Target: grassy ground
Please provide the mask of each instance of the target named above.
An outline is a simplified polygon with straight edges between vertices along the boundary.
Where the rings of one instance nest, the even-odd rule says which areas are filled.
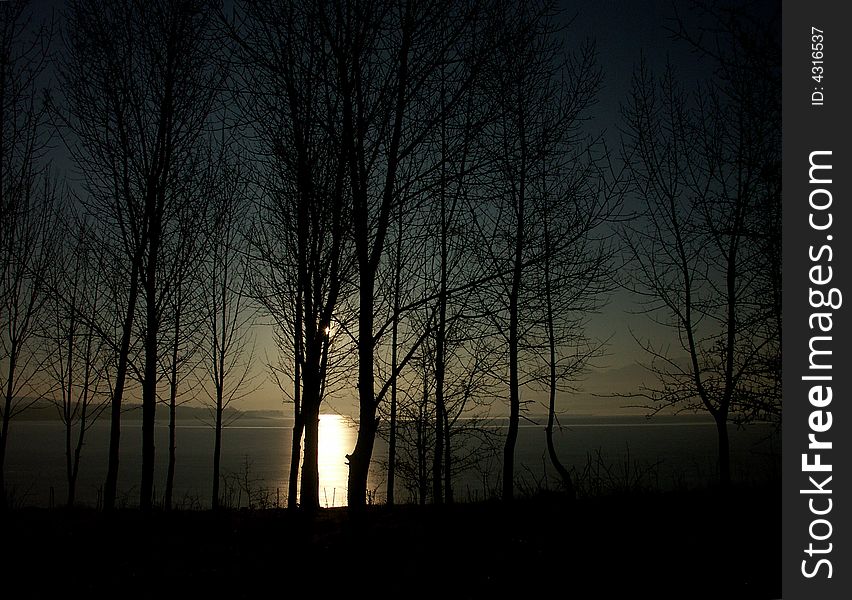
[[[223,598],[286,598],[298,590],[324,599],[355,590],[357,598],[487,598],[548,592],[563,598],[780,598],[780,492],[776,489],[734,489],[728,496],[713,490],[609,497],[569,503],[560,495],[543,495],[505,505],[497,502],[438,506],[371,507],[359,515],[343,509],[326,509],[312,515],[273,510],[213,513],[208,511],[142,514],[124,510],[110,516],[88,511],[22,509],[0,515],[2,597]]]

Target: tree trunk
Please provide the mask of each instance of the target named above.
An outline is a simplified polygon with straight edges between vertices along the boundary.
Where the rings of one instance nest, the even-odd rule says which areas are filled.
[[[76,445],[74,449],[74,455],[72,468],[69,479],[69,485],[67,502],[68,508],[73,507],[76,496],[76,485],[78,477],[82,451],[87,424],[87,415],[89,391],[89,375],[87,366],[86,380],[84,384],[84,400],[82,404],[78,436]]]
[[[221,452],[222,426],[222,417],[223,413],[222,400],[222,394],[221,390],[217,390],[217,402],[215,418],[214,458],[213,463],[213,480],[212,507],[215,511],[220,507],[219,500],[220,466]]]
[[[303,418],[300,412],[295,417],[293,429],[293,437],[291,447],[291,458],[288,485],[288,509],[294,509],[298,507],[299,469],[301,454],[301,441],[304,430]]]
[[[417,444],[418,458],[418,480],[419,502],[421,506],[425,505],[428,491],[428,477],[425,434],[426,426],[425,418],[428,413],[428,387],[427,362],[424,358],[423,373],[423,395],[419,410],[419,417],[417,423],[417,436],[418,440]]]
[[[114,509],[117,489],[119,459],[121,408],[129,360],[129,352],[135,311],[138,293],[139,255],[137,255],[132,266],[127,310],[122,329],[122,336],[116,374],[116,381],[111,404],[110,439],[107,474],[104,486],[103,499],[103,510],[108,513]]]
[[[435,393],[436,408],[435,425],[435,445],[433,459],[433,502],[440,505],[443,501],[442,492],[443,475],[442,470],[445,437],[444,428],[446,420],[446,410],[444,393],[446,363],[445,353],[446,345],[447,265],[448,250],[447,245],[446,184],[446,124],[444,72],[444,65],[442,61],[440,94],[441,102],[441,157],[440,180],[440,246],[438,314],[438,322],[436,334],[435,377],[436,388]]]
[[[172,510],[173,491],[176,457],[176,401],[178,381],[178,367],[181,327],[181,309],[180,304],[182,303],[181,282],[177,281],[178,302],[174,312],[175,323],[174,330],[174,342],[172,347],[171,366],[171,375],[169,391],[169,454],[164,505],[164,510]]]
[[[514,451],[518,434],[520,406],[519,373],[519,331],[519,312],[518,300],[522,270],[522,252],[523,242],[521,238],[523,229],[523,206],[521,202],[519,209],[513,280],[509,300],[509,396],[510,412],[507,435],[504,450],[502,493],[503,500],[510,501],[513,497]]]
[[[550,267],[550,255],[551,249],[549,231],[547,221],[545,221],[544,228],[545,256],[544,268],[547,329],[549,348],[549,390],[548,421],[546,429],[546,440],[548,453],[551,463],[559,475],[566,493],[571,500],[575,500],[576,494],[569,472],[563,465],[557,455],[553,441],[553,429],[555,418],[555,399],[557,387],[556,343]],[[546,220],[550,215],[546,215]]]
[[[504,450],[502,493],[503,500],[508,501],[512,500],[513,496],[514,451],[518,433],[520,408],[519,389],[518,356],[518,331],[517,300],[513,294],[510,305],[509,370],[510,412],[507,435]]]
[[[553,401],[551,400],[549,411],[548,422],[546,430],[546,437],[549,459],[559,475],[566,492],[571,500],[576,499],[576,493],[571,478],[570,474],[561,462],[556,452],[553,440],[553,430],[554,416]]]
[[[359,428],[355,448],[347,457],[349,461],[348,506],[357,509],[366,505],[366,493],[369,470],[376,434],[377,426],[373,371],[374,353],[373,329],[374,321],[373,311],[374,281],[372,270],[362,268],[360,299],[358,350],[359,373],[358,378],[359,400]]]
[[[146,286],[148,295],[147,304],[146,330],[145,343],[145,360],[142,405],[143,420],[142,425],[142,474],[140,488],[140,509],[147,512],[152,508],[153,500],[153,490],[155,447],[154,433],[155,428],[156,393],[158,356],[157,341],[157,317],[154,296],[156,288],[153,280]]]
[[[440,398],[440,384],[436,384],[435,434],[435,442],[432,465],[432,485],[433,503],[438,504],[443,504],[443,498],[442,489],[443,477],[442,470],[444,449],[443,445],[444,441],[444,426],[443,406]]]
[[[8,430],[9,417],[11,408],[11,400],[7,395],[2,419],[2,429],[0,429],[0,509],[5,509],[7,505],[6,503],[5,472],[4,468]]]
[[[0,509],[4,509],[7,507],[7,503],[5,483],[4,466],[6,450],[6,443],[8,432],[8,417],[9,403],[6,403],[6,409],[3,414],[2,423],[2,433],[0,433]]]
[[[520,406],[519,371],[519,298],[523,267],[523,260],[525,221],[526,154],[525,124],[523,106],[524,90],[518,89],[518,133],[521,150],[520,165],[518,175],[518,195],[516,201],[516,219],[513,275],[509,301],[509,367],[510,415],[506,442],[504,448],[503,483],[503,499],[508,502],[513,496],[514,452],[518,433]]]
[[[328,347],[322,325],[312,320],[307,322],[305,360],[301,370],[303,384],[302,391],[302,412],[305,435],[304,456],[302,467],[300,494],[300,504],[303,509],[312,510],[319,508],[319,482],[318,463],[319,441],[319,414],[322,397],[322,387],[326,356],[323,351]],[[306,298],[305,307],[309,306]]]
[[[403,224],[402,219],[403,213],[401,209],[397,211],[397,224],[398,234],[396,244],[394,283],[391,353],[391,373],[392,379],[391,388],[390,427],[389,439],[387,497],[386,501],[388,505],[393,505],[395,501],[395,471],[396,465],[397,403],[398,331],[400,308]]]
[[[5,459],[7,444],[9,424],[11,416],[12,405],[14,393],[14,378],[16,369],[17,355],[17,346],[13,340],[9,357],[9,364],[7,372],[7,387],[5,391],[4,408],[2,416],[2,428],[0,428],[0,509],[5,509],[7,505],[5,482]]]
[[[173,370],[173,379],[170,386],[169,413],[169,455],[164,504],[164,510],[171,510],[173,498],[173,489],[176,459],[176,394],[177,388],[174,368]]]
[[[452,465],[451,434],[447,411],[445,409],[444,414],[444,433],[445,437],[444,446],[444,490],[446,503],[451,504],[454,502],[452,483],[452,473],[451,469]]]
[[[447,234],[444,193],[442,189],[441,197],[441,227],[440,288],[438,314],[438,322],[436,334],[435,377],[436,388],[435,393],[436,412],[435,421],[435,447],[433,459],[433,502],[440,505],[443,501],[442,490],[443,476],[442,471],[445,436],[444,427],[447,422],[444,389],[446,366],[445,350],[446,346],[447,264]]]
[[[319,403],[309,398],[307,393],[304,399],[303,411],[304,421],[304,457],[302,467],[300,494],[300,504],[303,509],[314,510],[319,507],[319,482],[318,465],[319,437],[318,431],[319,423]]]
[[[68,486],[67,507],[72,507],[74,502],[73,467],[73,450],[72,446],[73,428],[72,402],[73,386],[72,372],[74,356],[75,314],[72,309],[68,333],[68,342],[66,362],[67,385],[63,390],[63,413],[65,428],[66,477]],[[70,303],[74,303],[73,295]]]
[[[551,462],[559,475],[568,497],[573,501],[576,497],[576,493],[571,478],[570,474],[561,462],[557,455],[553,441],[553,419],[554,415],[551,403],[546,431],[546,436],[548,455]]]
[[[395,501],[395,481],[396,447],[397,407],[397,384],[396,377],[394,374],[391,390],[390,425],[388,459],[388,467],[387,496],[386,501],[388,505],[393,505]],[[397,338],[396,323],[394,323],[392,350],[392,370],[395,374],[397,364]]]
[[[66,477],[68,488],[66,507],[71,508],[74,502],[74,486],[72,481],[73,477],[73,450],[72,446],[73,424],[68,409],[70,403],[70,399],[65,407],[65,441]]]
[[[291,444],[291,458],[288,485],[288,509],[294,509],[298,508],[298,495],[299,469],[301,454],[301,442],[304,430],[301,396],[302,378],[301,366],[303,361],[302,340],[303,333],[302,328],[303,319],[302,314],[302,293],[300,287],[296,294],[296,309],[294,317],[293,343],[294,361],[293,393],[294,409],[294,417],[293,436]]]
[[[729,436],[727,428],[727,418],[720,415],[716,417],[716,423],[718,435],[719,457],[719,479],[721,487],[727,489],[730,485],[731,480],[730,465],[730,451]]]

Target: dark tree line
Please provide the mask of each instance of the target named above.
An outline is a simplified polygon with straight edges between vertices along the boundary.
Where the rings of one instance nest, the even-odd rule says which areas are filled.
[[[660,384],[643,392],[659,408],[667,406],[708,411],[718,429],[720,482],[726,486],[731,480],[729,425],[754,420],[780,420],[781,271],[780,252],[781,201],[780,192],[780,15],[767,22],[741,9],[700,6],[701,28],[694,32],[679,20],[672,31],[677,39],[709,60],[715,77],[692,90],[680,82],[672,66],[656,76],[643,61],[635,73],[632,91],[624,110],[627,137],[626,150],[636,189],[646,203],[644,211],[627,231],[624,241],[633,260],[633,290],[647,300],[647,310],[676,332],[677,351],[651,341],[642,341]]]
[[[169,414],[168,468],[163,504],[171,508],[178,469],[177,405],[195,400],[211,408],[212,506],[217,508],[228,405],[254,390],[254,330],[258,315],[270,324],[277,354],[266,361],[294,415],[288,505],[319,508],[319,423],[326,400],[338,394],[358,397],[358,435],[349,462],[348,504],[360,508],[372,498],[367,486],[377,435],[388,439],[387,502],[402,488],[420,502],[454,502],[454,478],[502,445],[501,497],[514,496],[519,423],[536,397],[545,397],[547,453],[567,493],[574,495],[571,469],[560,461],[554,440],[558,394],[570,392],[605,344],[586,335],[586,323],[615,287],[617,253],[627,250],[632,288],[649,299],[649,309],[673,326],[684,356],[646,344],[662,386],[646,392],[657,404],[705,409],[718,422],[721,481],[729,480],[727,423],[780,415],[780,186],[777,42],[743,14],[714,9],[716,44],[681,24],[673,34],[717,66],[713,78],[692,95],[669,70],[659,79],[640,63],[624,111],[624,159],[617,161],[588,120],[602,82],[594,44],[579,35],[553,2],[488,0],[237,1],[224,8],[208,0],[69,1],[57,36],[32,22],[27,2],[1,2],[0,215],[2,426],[0,433],[0,493],[9,420],[41,397],[53,399],[64,427],[69,506],[73,504],[86,432],[101,414],[109,414],[110,438],[103,507],[116,507],[123,409],[131,398],[142,403],[141,508],[154,506],[155,413],[160,404]],[[46,152],[55,137],[75,165],[66,183],[52,173]],[[47,61],[55,61],[56,90],[40,95]],[[487,427],[493,414],[508,414],[505,439]],[[627,197],[639,208],[626,227],[616,225]]]
[[[40,82],[47,65],[52,28],[35,22],[24,3],[11,2],[0,5],[0,384],[3,388],[0,409],[0,506],[5,506],[7,495],[4,474],[4,466],[11,419],[38,399],[42,390],[36,380],[46,358],[39,346],[40,327],[47,318],[49,292],[46,288],[47,275],[56,252],[55,240],[58,236],[55,207],[58,202],[58,184],[46,165],[45,157],[50,141],[47,108],[40,93]]]

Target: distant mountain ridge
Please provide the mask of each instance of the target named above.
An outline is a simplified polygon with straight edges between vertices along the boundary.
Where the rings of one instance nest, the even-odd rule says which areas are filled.
[[[15,416],[13,420],[40,421],[50,421],[59,420],[57,406],[48,400],[41,399],[35,401],[27,408]],[[240,410],[233,408],[225,408],[223,417],[225,422],[232,422],[236,419],[280,419],[287,418],[283,410]],[[176,406],[176,420],[181,421],[192,420],[212,423],[213,415],[212,408],[198,405],[187,405]],[[125,403],[121,411],[127,419],[141,419],[142,413],[142,403]],[[156,422],[168,422],[168,407],[163,404],[158,404],[156,415]],[[100,419],[106,418],[106,414],[101,414]],[[27,402],[23,399],[22,404]],[[94,408],[90,407],[90,411]]]

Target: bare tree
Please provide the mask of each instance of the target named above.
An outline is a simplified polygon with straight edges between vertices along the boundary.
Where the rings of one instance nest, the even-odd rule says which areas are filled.
[[[435,449],[434,402],[434,379],[431,370],[434,364],[434,352],[430,350],[428,339],[421,347],[421,353],[411,361],[411,367],[397,376],[398,387],[395,410],[395,422],[389,432],[393,434],[394,446],[393,465],[388,464],[389,479],[392,466],[395,489],[393,493],[388,488],[388,500],[395,498],[396,487],[400,487],[408,492],[410,500],[422,505],[426,504],[431,494],[432,466],[431,456]]]
[[[209,232],[201,225],[209,221],[212,204],[209,183],[216,180],[222,162],[211,158],[206,168],[201,169],[196,184],[185,192],[192,196],[182,203],[178,213],[176,234],[166,241],[163,254],[163,273],[160,280],[167,282],[160,302],[162,314],[162,336],[161,365],[162,375],[168,387],[166,402],[169,416],[169,456],[163,504],[165,510],[170,510],[172,506],[177,454],[176,423],[178,406],[196,398],[199,385],[197,369],[205,322],[203,297],[200,273],[204,258],[214,240],[209,239]]]
[[[780,347],[780,258],[768,248],[780,245],[778,221],[780,196],[779,141],[780,134],[779,41],[772,23],[762,22],[742,12],[720,9],[703,13],[708,37],[699,42],[681,25],[679,35],[695,44],[715,66],[714,77],[691,92],[683,87],[671,66],[657,79],[644,62],[635,75],[632,94],[624,110],[629,135],[626,150],[644,208],[639,221],[627,230],[626,238],[634,263],[634,288],[647,299],[647,311],[674,331],[677,351],[668,351],[666,342],[642,344],[651,357],[650,369],[659,377],[659,385],[644,391],[656,411],[665,406],[709,412],[716,422],[719,444],[719,477],[723,487],[730,483],[729,422],[776,414],[780,411],[777,364]]]
[[[400,430],[400,415],[407,412],[406,421],[414,417],[419,427],[426,426],[426,414],[419,410],[412,412],[404,405],[414,400],[420,408],[420,383],[405,382],[399,366],[409,348],[425,327],[424,323],[407,323],[403,321],[403,307],[412,303],[422,292],[426,284],[423,280],[423,261],[425,257],[422,251],[426,238],[413,210],[404,210],[401,203],[394,213],[393,240],[388,249],[388,267],[383,287],[388,289],[390,340],[387,377],[390,385],[390,397],[388,407],[379,407],[379,414],[387,420],[387,433],[388,449],[386,501],[389,505],[394,504],[397,475],[397,460],[400,437],[405,437],[405,432]],[[417,401],[413,399],[403,385],[414,385]],[[385,433],[380,429],[379,436]],[[420,364],[426,368],[421,359]]]
[[[391,348],[391,391],[388,421],[389,430],[388,441],[388,456],[386,503],[392,506],[395,502],[396,470],[397,458],[398,392],[399,374],[397,369],[399,354],[399,332],[400,308],[402,293],[403,259],[404,217],[401,205],[396,212],[396,238],[393,245],[392,268],[392,279]]]
[[[436,94],[442,60],[448,56],[445,47],[457,51],[456,60],[475,64],[483,59],[486,36],[476,37],[485,28],[487,12],[483,3],[454,4],[441,1],[417,3],[406,0],[383,2],[367,6],[339,5],[321,12],[321,30],[333,59],[336,89],[341,103],[341,132],[351,204],[352,223],[358,282],[358,321],[357,334],[359,413],[359,430],[355,448],[348,457],[350,470],[347,501],[356,508],[365,504],[367,481],[378,426],[377,409],[390,387],[390,380],[376,390],[376,352],[386,328],[376,328],[376,278],[385,252],[392,216],[412,193],[406,186],[439,167],[433,161],[421,162],[425,155],[418,152],[440,124],[442,114],[458,111],[478,69],[468,68],[465,79],[442,101]],[[401,370],[416,350],[413,346],[396,367]]]
[[[471,259],[473,245],[477,243],[475,228],[466,227],[465,222],[470,216],[471,191],[487,162],[487,157],[475,151],[482,131],[490,120],[490,103],[476,94],[483,94],[482,78],[476,77],[476,85],[464,94],[465,102],[461,110],[451,112],[447,110],[447,100],[460,94],[459,86],[469,85],[473,76],[468,70],[480,67],[475,61],[452,61],[448,57],[459,49],[444,46],[446,54],[439,66],[438,94],[440,119],[432,140],[437,168],[423,193],[427,199],[425,206],[425,246],[433,255],[425,259],[428,272],[424,275],[425,281],[436,281],[435,320],[433,331],[435,394],[435,445],[432,468],[433,503],[453,502],[452,474],[453,446],[453,427],[468,406],[468,401],[477,398],[483,373],[488,370],[479,345],[483,321],[474,311],[476,283],[483,278],[483,264]],[[447,23],[439,25],[441,41],[447,34]]]
[[[48,278],[50,269],[55,259],[55,243],[58,227],[54,209],[55,183],[45,175],[40,183],[31,182],[26,196],[17,202],[13,213],[7,214],[14,222],[7,230],[6,245],[0,258],[3,264],[2,299],[0,306],[0,384],[4,393],[0,410],[0,496],[5,497],[3,466],[11,419],[50,392],[38,377],[51,349],[43,344],[43,329],[47,303],[50,297]]]
[[[396,446],[394,470],[395,487],[407,491],[412,500],[425,504],[431,497],[433,502],[453,502],[456,496],[453,480],[464,472],[478,467],[496,453],[497,430],[489,426],[491,401],[498,389],[490,368],[495,353],[490,336],[472,337],[473,332],[485,334],[485,328],[472,328],[471,323],[454,318],[448,331],[447,341],[449,350],[444,393],[445,410],[441,413],[442,425],[439,430],[435,422],[438,414],[436,398],[437,380],[434,374],[435,362],[434,333],[426,338],[415,356],[398,376],[398,390],[396,404],[396,423],[393,431],[389,420],[379,433],[389,441],[392,432]],[[440,470],[435,470],[435,453],[440,455]],[[380,414],[385,418],[391,407],[383,406]],[[438,430],[443,438],[441,445],[435,442]],[[387,468],[391,468],[389,455]],[[463,336],[457,329],[464,329]],[[433,482],[437,476],[438,486]]]
[[[216,216],[210,236],[212,241],[207,258],[202,267],[201,283],[204,288],[205,336],[207,340],[202,347],[204,362],[212,389],[208,389],[209,403],[212,409],[214,424],[213,475],[212,508],[219,508],[219,486],[223,427],[227,424],[225,420],[225,411],[231,403],[251,392],[252,368],[254,349],[250,328],[256,312],[249,299],[246,271],[248,267],[247,248],[244,232],[247,219],[247,195],[246,184],[239,167],[239,161],[229,167],[222,160],[219,177],[208,191],[216,195],[215,204]]]
[[[110,510],[114,504],[117,484],[121,405],[128,371],[128,359],[140,297],[144,301],[143,330],[144,359],[143,374],[143,471],[139,501],[144,510],[151,507],[153,486],[154,428],[158,375],[161,284],[159,280],[161,247],[173,229],[182,188],[193,166],[194,153],[211,113],[222,75],[214,66],[217,47],[210,28],[211,11],[205,2],[189,0],[137,3],[130,0],[104,5],[83,0],[74,0],[69,6],[66,57],[61,76],[68,110],[64,120],[72,155],[85,178],[88,205],[109,232],[109,241],[119,248],[126,271],[127,293],[113,400],[109,464],[104,493],[104,508]]]
[[[350,222],[344,157],[338,126],[341,108],[335,82],[334,65],[322,41],[321,5],[292,2],[247,3],[231,29],[245,65],[243,87],[250,91],[244,104],[245,113],[251,115],[251,127],[260,142],[259,153],[271,159],[265,162],[265,193],[260,212],[262,224],[255,239],[256,252],[264,270],[258,292],[265,307],[279,325],[278,340],[291,339],[292,343],[279,344],[279,348],[287,347],[293,367],[294,423],[289,504],[294,507],[301,437],[304,432],[304,458],[301,470],[301,507],[312,509],[319,507],[319,482],[318,463],[320,410],[328,388],[330,350],[342,317],[339,313],[340,299],[351,292],[352,261],[348,234]]]
[[[492,158],[492,169],[484,188],[491,199],[477,211],[483,261],[500,277],[480,292],[498,336],[506,342],[505,368],[508,378],[509,421],[503,456],[503,499],[512,499],[514,484],[514,453],[522,410],[528,402],[521,399],[521,391],[542,381],[538,365],[544,353],[548,374],[546,380],[554,402],[557,380],[576,372],[590,356],[582,350],[570,361],[559,361],[557,352],[573,344],[585,345],[577,327],[581,322],[573,312],[573,328],[567,310],[574,308],[580,313],[596,306],[604,262],[598,249],[585,258],[582,251],[590,249],[595,232],[610,218],[616,204],[602,187],[604,151],[581,128],[600,82],[600,71],[594,68],[594,47],[587,43],[572,53],[563,46],[553,4],[529,2],[516,5],[506,16],[513,36],[500,48],[490,71],[498,118],[488,127],[484,149]],[[555,285],[553,271],[572,274],[571,284]],[[547,428],[551,440],[553,422]]]
[[[54,401],[65,430],[65,444],[67,489],[67,506],[72,507],[75,502],[77,482],[86,434],[109,404],[108,381],[112,353],[111,340],[105,338],[103,333],[110,329],[105,322],[111,312],[105,308],[102,282],[103,262],[91,231],[91,223],[70,213],[60,229],[62,246],[58,252],[51,276],[50,326],[44,334],[52,348],[45,372],[58,390],[58,399],[54,393]]]
[[[615,246],[608,241],[612,231],[606,227],[619,213],[625,190],[621,177],[614,177],[604,148],[597,148],[603,155],[594,160],[588,160],[589,151],[588,138],[569,136],[556,143],[558,150],[542,171],[541,193],[543,198],[542,246],[543,260],[538,266],[536,288],[541,291],[544,299],[540,319],[544,340],[541,344],[540,361],[544,368],[539,381],[548,393],[547,410],[548,418],[545,430],[548,456],[570,498],[576,496],[569,470],[560,462],[554,441],[554,426],[557,421],[556,396],[558,392],[573,391],[573,386],[584,374],[591,361],[604,351],[604,341],[589,339],[584,330],[589,315],[600,309],[615,286],[614,267]],[[561,94],[555,91],[553,97],[570,98],[570,90]],[[571,130],[558,128],[548,129],[562,134]]]
[[[46,108],[39,98],[39,84],[46,62],[51,30],[34,22],[27,2],[15,1],[0,4],[0,381],[3,397],[0,407],[0,508],[5,507],[6,495],[4,467],[10,420],[46,390],[35,388],[34,376],[43,357],[37,347],[40,319],[47,297],[45,277],[52,258],[52,241],[56,222],[54,209],[55,183],[45,169],[44,156],[49,139],[46,128]]]

